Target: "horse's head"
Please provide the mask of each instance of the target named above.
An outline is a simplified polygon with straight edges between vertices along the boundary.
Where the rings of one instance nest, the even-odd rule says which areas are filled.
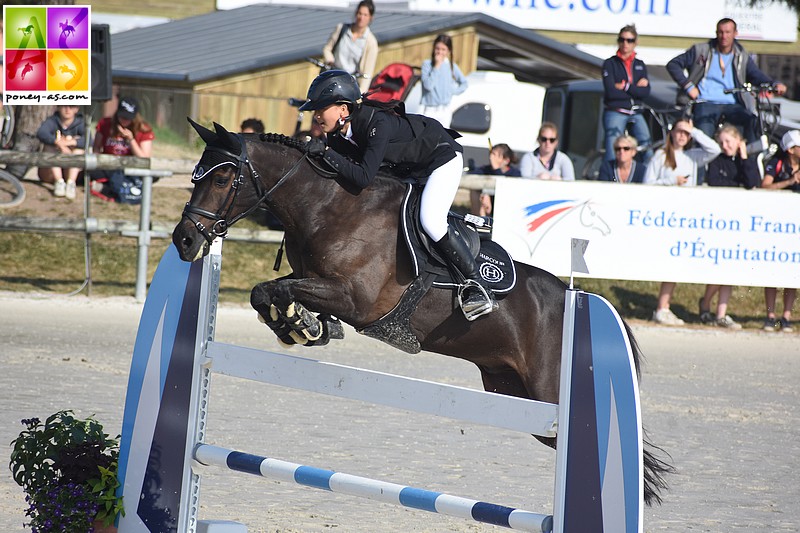
[[[181,221],[173,231],[173,241],[182,259],[186,261],[193,261],[208,253],[210,243],[217,237],[225,236],[229,226],[250,213],[266,196],[263,185],[248,156],[246,144],[242,136],[228,131],[219,124],[214,123],[214,132],[188,119],[207,146],[192,175],[194,188],[190,201],[186,204]]]

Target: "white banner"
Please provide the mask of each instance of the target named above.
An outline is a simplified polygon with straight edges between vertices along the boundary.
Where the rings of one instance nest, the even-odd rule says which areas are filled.
[[[493,239],[507,249],[515,260],[533,265],[563,277],[570,276],[571,240],[577,238],[591,241],[584,256],[590,274],[580,276],[609,279],[701,283],[764,287],[800,287],[800,194],[782,191],[700,187],[657,186],[593,182],[558,182],[505,178],[497,178]]]
[[[749,7],[746,2],[734,0],[609,0],[410,0],[409,5],[412,10],[443,12],[480,12],[522,28],[548,30],[616,33],[624,25],[635,23],[639,34],[656,36],[714,38],[716,22],[723,17],[730,17],[737,21],[740,39],[796,42],[797,14],[783,3],[766,1],[755,7]]]

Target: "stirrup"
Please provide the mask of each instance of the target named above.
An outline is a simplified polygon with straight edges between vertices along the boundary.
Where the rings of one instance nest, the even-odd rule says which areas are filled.
[[[464,284],[459,287],[457,298],[459,306],[464,314],[465,318],[469,321],[473,321],[482,316],[495,310],[498,306],[492,295],[486,289],[486,288],[475,280],[467,279]],[[474,301],[464,300],[463,295],[468,290],[476,290],[480,298],[480,301]]]

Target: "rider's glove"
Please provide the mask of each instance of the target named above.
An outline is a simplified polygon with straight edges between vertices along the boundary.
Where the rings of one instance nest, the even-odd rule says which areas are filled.
[[[325,153],[327,146],[324,140],[320,138],[313,138],[306,144],[306,153],[313,157],[322,157]]]

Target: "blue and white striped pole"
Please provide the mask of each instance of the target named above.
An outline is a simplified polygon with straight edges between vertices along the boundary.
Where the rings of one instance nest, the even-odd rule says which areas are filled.
[[[195,448],[194,457],[201,464],[218,466],[241,472],[377,501],[505,527],[517,530],[540,533],[551,533],[553,524],[553,516],[546,515],[450,495],[307,466],[271,458],[258,456],[201,443]]]

